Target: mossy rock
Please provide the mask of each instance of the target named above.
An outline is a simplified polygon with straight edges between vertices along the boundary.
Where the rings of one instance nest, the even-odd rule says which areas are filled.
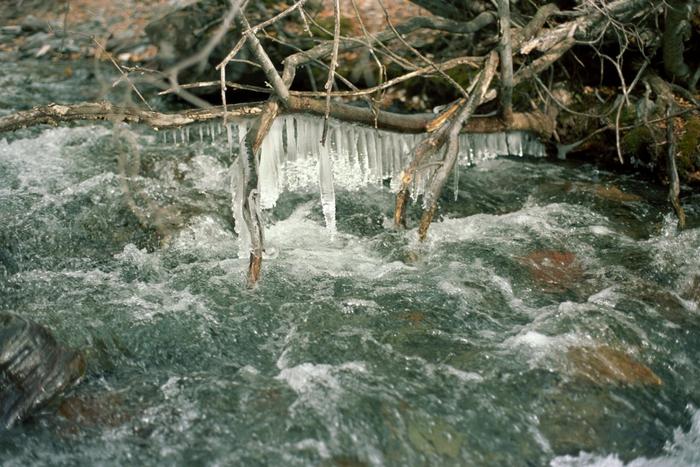
[[[700,168],[697,161],[700,159],[700,134],[700,117],[694,116],[689,118],[685,123],[685,131],[678,143],[678,149],[679,153],[677,162],[679,171],[683,174]]]
[[[647,153],[647,149],[649,144],[653,143],[653,136],[649,128],[643,126],[641,127],[634,128],[626,132],[622,138],[622,148],[625,153],[634,155],[638,157],[642,153]]]

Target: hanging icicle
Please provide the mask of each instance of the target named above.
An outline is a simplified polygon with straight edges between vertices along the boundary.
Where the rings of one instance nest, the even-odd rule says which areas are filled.
[[[317,137],[315,138],[318,142],[319,188],[320,192],[322,209],[324,216],[326,227],[331,237],[335,235],[336,231],[335,202],[335,191],[334,184],[332,160],[329,153],[329,144],[320,144],[320,140],[322,135],[322,130],[317,132]]]
[[[260,207],[263,209],[269,209],[274,207],[281,191],[279,170],[281,161],[285,155],[284,151],[282,135],[283,123],[281,119],[275,119],[268,133],[262,143],[261,150],[260,163],[258,175],[258,190],[260,197]]]
[[[358,125],[352,125],[330,120],[326,146],[319,144],[323,128],[323,119],[306,115],[285,115],[276,119],[262,144],[258,180],[260,206],[264,209],[272,209],[283,191],[319,191],[326,224],[331,235],[336,231],[335,203],[335,188],[355,191],[370,185],[382,186],[384,180],[390,179],[392,191],[400,188],[400,174],[412,159],[414,147],[426,136],[421,134],[401,134]],[[453,186],[455,200],[459,195],[460,165],[470,166],[478,162],[500,156],[545,156],[545,148],[534,135],[518,131],[505,133],[466,133],[459,136],[459,163],[455,167]],[[231,169],[232,207],[236,226],[242,225],[243,186],[248,161],[244,141],[246,126],[243,122],[238,128],[238,156]],[[440,154],[436,154],[415,171],[410,191],[411,198],[414,202],[424,194],[430,180],[440,163]],[[229,151],[235,154],[234,126],[226,126],[225,130]],[[245,256],[248,252],[247,229],[236,227],[242,243],[241,254]],[[225,128],[213,124],[204,128],[213,142],[217,133]],[[172,140],[178,141],[174,131]],[[200,129],[200,141],[204,137]],[[182,134],[183,141],[187,136]]]
[[[249,174],[248,158],[247,149],[245,143],[245,137],[247,129],[244,121],[238,125],[238,155],[231,165],[230,172],[231,206],[234,222],[234,230],[238,237],[238,255],[240,259],[248,258],[250,251],[250,234],[245,224],[243,212],[246,193],[246,184]]]

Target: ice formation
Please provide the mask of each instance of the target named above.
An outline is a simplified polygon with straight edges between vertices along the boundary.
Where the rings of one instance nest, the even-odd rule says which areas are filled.
[[[371,185],[381,185],[388,179],[393,192],[399,190],[402,170],[411,162],[413,149],[426,134],[404,134],[330,120],[326,145],[321,145],[324,119],[308,115],[285,115],[276,119],[262,144],[258,178],[258,190],[261,209],[273,208],[281,192],[288,191],[319,191],[326,224],[332,235],[335,231],[335,188],[353,191]],[[460,165],[468,166],[499,156],[522,156],[543,157],[546,149],[536,136],[526,132],[514,131],[505,133],[465,133],[460,136],[459,162],[454,173],[454,193],[457,198]],[[198,130],[199,143],[220,144],[218,136],[225,131],[228,147],[238,154],[231,169],[232,208],[236,226],[242,225],[246,174],[249,169],[244,140],[246,128],[245,120],[235,124],[202,126]],[[425,192],[428,183],[439,163],[440,153],[418,168],[413,180],[410,192],[414,201]],[[171,140],[176,143],[190,142],[190,129],[172,133]],[[236,227],[241,243],[241,254],[247,251],[246,229]],[[237,131],[238,138],[234,145],[232,134]]]
[[[244,143],[247,127],[244,120],[237,127],[239,154],[232,163],[230,168],[230,172],[232,212],[234,220],[234,229],[238,237],[238,254],[239,258],[246,258],[250,250],[250,235],[248,229],[244,227],[245,222],[243,212],[243,207],[246,188],[246,184],[249,174],[249,168],[247,151]],[[212,138],[214,137],[213,130],[210,134]],[[232,133],[230,129],[228,135]]]

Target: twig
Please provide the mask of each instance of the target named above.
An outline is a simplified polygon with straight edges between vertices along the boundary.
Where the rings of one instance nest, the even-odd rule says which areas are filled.
[[[384,4],[383,0],[378,0],[379,3],[384,13],[386,22],[394,33],[397,39],[413,53],[426,63],[433,67],[433,69],[457,89],[463,97],[468,98],[468,93],[464,88],[451,77],[437,67],[432,60],[428,59],[425,55],[409,44],[396,29],[391,21],[389,13]]]
[[[330,112],[330,107],[331,93],[334,81],[334,74],[337,66],[339,45],[340,25],[340,5],[339,0],[334,0],[334,26],[333,45],[330,64],[329,68],[328,77],[324,87],[326,94],[325,100],[326,104],[326,110],[324,118],[324,125],[321,140],[321,144],[325,146],[328,128],[328,120]]]
[[[120,80],[124,80],[134,91],[149,110],[153,110],[141,93],[135,85],[129,78],[128,73],[124,71],[117,61],[114,58],[102,45],[97,39],[93,37],[92,39],[95,43],[110,60],[115,67],[121,74],[121,79],[112,84],[115,86]]]
[[[437,201],[449,175],[455,165],[459,150],[459,140],[458,135],[465,121],[469,119],[485,96],[498,66],[499,61],[497,52],[493,51],[489,55],[483,68],[477,78],[475,87],[468,100],[450,124],[447,136],[447,145],[443,162],[431,179],[429,186],[424,197],[424,208],[417,235],[422,242],[426,239],[429,226],[437,209]]]
[[[181,90],[178,79],[178,74],[183,70],[195,64],[202,64],[207,60],[214,49],[221,41],[230,27],[235,17],[244,7],[246,0],[230,0],[230,7],[221,24],[216,31],[201,50],[186,59],[181,61],[168,70],[167,73],[171,87],[175,89],[176,94],[181,95]],[[205,108],[210,104],[203,100],[190,95],[187,100],[197,102],[198,106]]]

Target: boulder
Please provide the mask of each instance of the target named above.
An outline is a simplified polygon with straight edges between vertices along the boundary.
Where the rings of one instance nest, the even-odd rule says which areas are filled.
[[[59,344],[48,329],[36,323],[12,313],[0,312],[0,430],[9,428],[19,420],[23,419],[52,400],[77,381],[85,372],[85,359],[80,352],[67,348]]]

